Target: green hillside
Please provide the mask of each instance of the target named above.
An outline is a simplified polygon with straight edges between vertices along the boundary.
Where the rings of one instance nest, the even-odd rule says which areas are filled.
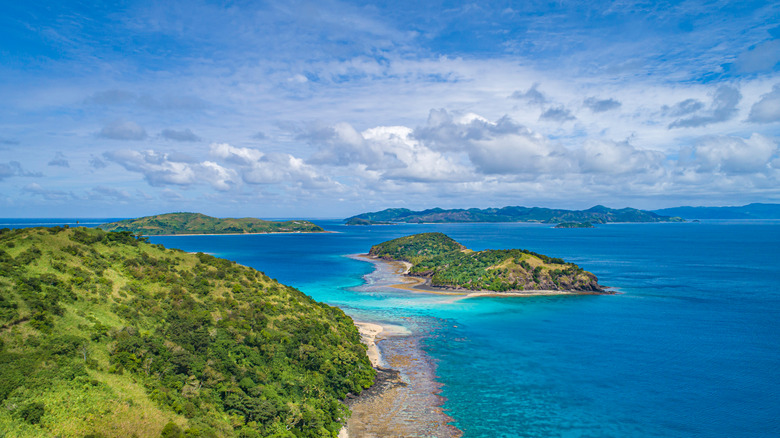
[[[170,213],[133,219],[129,219],[100,225],[99,228],[108,231],[127,231],[138,234],[147,235],[196,234],[229,234],[262,233],[307,232],[325,232],[322,228],[308,221],[299,220],[279,222],[275,221],[269,221],[253,218],[216,218],[197,213]]]
[[[577,291],[586,292],[604,292],[604,288],[598,284],[596,276],[571,263],[522,249],[470,251],[443,233],[424,233],[395,239],[373,246],[368,255],[388,260],[401,260],[413,263],[409,274],[430,279],[430,285],[436,287],[477,291],[482,290],[499,292],[545,290]]]
[[[97,229],[53,227],[0,231],[0,431],[2,436],[25,437],[185,437],[335,437],[349,411],[340,400],[371,385],[375,374],[354,324],[340,309],[316,302],[296,289],[283,285],[253,269],[200,253],[191,254],[150,244],[128,232],[110,233]]]

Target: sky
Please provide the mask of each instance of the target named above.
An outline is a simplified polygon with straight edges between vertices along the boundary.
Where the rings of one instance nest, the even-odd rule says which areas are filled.
[[[684,205],[713,206],[780,201],[780,3],[769,1],[482,1],[473,3],[441,1],[344,2],[340,1],[33,1],[5,3],[0,18],[0,217],[132,217],[178,211],[195,211],[216,216],[338,218],[396,206],[414,209],[527,206],[581,209],[597,205],[654,209]]]

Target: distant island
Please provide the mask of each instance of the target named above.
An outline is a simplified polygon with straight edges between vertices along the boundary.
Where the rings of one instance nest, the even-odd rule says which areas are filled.
[[[352,319],[341,310],[322,303],[251,268],[201,253],[191,254],[150,243],[128,232],[106,232],[99,229],[67,227],[0,229],[0,402],[3,406],[0,428],[7,436],[130,437],[335,437],[348,417],[348,408],[342,401],[372,385],[376,376]]]
[[[99,228],[108,231],[126,231],[147,236],[166,235],[212,234],[243,234],[266,233],[304,233],[325,232],[325,230],[309,221],[297,220],[280,222],[276,221],[269,221],[253,218],[227,218],[223,219],[211,217],[200,213],[170,213],[133,219],[129,219],[100,225]]]
[[[446,209],[437,208],[420,211],[414,211],[403,208],[393,208],[371,213],[363,213],[344,220],[347,225],[371,225],[379,222],[410,223],[490,222],[528,222],[551,223],[574,222],[590,222],[594,224],[599,224],[617,222],[684,222],[683,218],[666,216],[649,211],[640,210],[632,208],[613,209],[598,205],[586,210],[568,210],[533,207],[533,208],[514,206],[499,208],[477,209]]]
[[[594,225],[590,222],[564,222],[556,225],[554,228],[594,228]]]
[[[693,207],[687,206],[670,208],[655,210],[656,214],[677,216],[689,219],[780,219],[780,204],[753,203],[742,206],[712,207]]]
[[[408,275],[425,279],[426,285],[432,288],[466,292],[485,291],[500,293],[517,292],[551,291],[585,293],[609,293],[599,284],[595,275],[559,258],[553,258],[522,249],[471,251],[445,234],[435,232],[418,234],[395,239],[373,246],[368,256],[389,261],[402,261],[410,264]]]
[[[393,222],[385,221],[375,221],[362,218],[358,217],[353,217],[345,221],[345,225],[355,225],[359,226],[374,225],[389,225]]]

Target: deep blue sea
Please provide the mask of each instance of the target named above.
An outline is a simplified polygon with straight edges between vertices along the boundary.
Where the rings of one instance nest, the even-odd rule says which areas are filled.
[[[152,237],[150,241],[190,251],[203,251],[251,266],[320,300],[340,307],[355,318],[406,325],[427,332],[423,348],[436,363],[447,412],[466,437],[654,437],[780,437],[780,221],[707,221],[678,224],[610,224],[591,229],[556,229],[541,224],[455,224],[346,227],[335,221],[315,221],[335,234]],[[616,288],[620,295],[586,296],[479,298],[455,301],[450,297],[393,290],[369,293],[358,289],[374,265],[345,256],[365,252],[374,244],[400,236],[429,231],[442,231],[472,249],[522,248],[574,262],[597,275],[601,284]]]

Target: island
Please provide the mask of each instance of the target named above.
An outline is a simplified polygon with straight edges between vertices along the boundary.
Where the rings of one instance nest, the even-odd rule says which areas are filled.
[[[255,218],[217,218],[198,213],[169,213],[133,219],[129,219],[100,225],[99,228],[108,231],[128,231],[132,233],[149,236],[164,235],[219,234],[254,234],[277,233],[306,233],[325,232],[325,230],[309,221],[302,220],[282,221],[284,222],[262,220]]]
[[[353,217],[345,220],[345,225],[355,226],[378,225],[391,225],[393,222],[383,221],[378,221],[370,220],[358,217]]]
[[[562,229],[563,228],[594,228],[594,225],[590,222],[564,222],[556,225],[554,228]]]
[[[344,220],[346,224],[355,224],[370,225],[377,222],[404,223],[440,223],[463,222],[529,222],[550,223],[573,222],[590,222],[594,224],[600,224],[618,222],[685,222],[679,217],[663,216],[653,212],[631,208],[613,209],[598,205],[586,210],[568,210],[543,208],[535,207],[531,208],[515,206],[481,209],[474,208],[468,209],[446,209],[436,208],[420,211],[414,211],[403,208],[392,208],[376,212],[360,214]]]
[[[0,402],[0,431],[15,437],[63,436],[74,437],[335,437],[350,414],[343,401],[373,384],[376,375],[353,321],[342,310],[316,301],[292,287],[286,286],[253,269],[202,253],[192,254],[149,243],[131,233],[69,227],[0,229]]]
[[[656,213],[663,215],[671,215],[678,216],[690,219],[696,218],[697,219],[780,219],[780,204],[758,203],[753,203],[743,206],[711,207],[695,207],[687,206],[670,208],[655,210]]]
[[[582,293],[597,294],[612,293],[598,283],[596,276],[574,264],[522,249],[472,251],[443,233],[433,232],[402,237],[372,246],[368,255],[373,258],[389,261],[400,261],[408,264],[407,275],[423,279],[422,290],[462,292],[510,293],[529,294],[552,293]]]

